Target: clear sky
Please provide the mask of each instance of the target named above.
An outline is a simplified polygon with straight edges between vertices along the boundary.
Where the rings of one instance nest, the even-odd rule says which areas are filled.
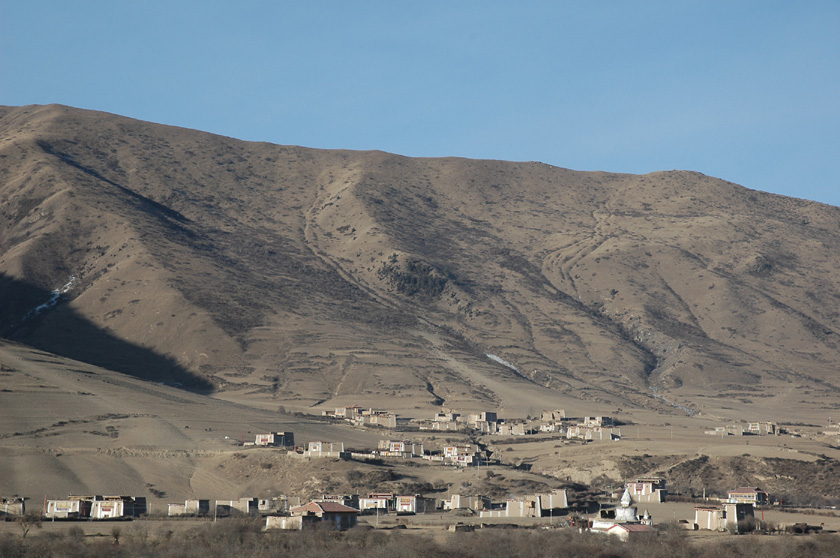
[[[325,148],[376,149],[412,156],[456,156],[542,162],[574,169],[641,173],[679,168],[698,171],[757,189],[840,205],[840,0],[736,0],[414,1],[384,1],[0,0],[0,105],[60,103],[251,140]]]

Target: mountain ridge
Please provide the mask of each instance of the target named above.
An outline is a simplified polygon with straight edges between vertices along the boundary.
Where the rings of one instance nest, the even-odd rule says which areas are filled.
[[[783,403],[836,408],[838,347],[832,325],[840,310],[837,264],[832,257],[840,243],[840,210],[831,206],[763,193],[690,171],[666,171],[643,175],[574,171],[541,163],[445,158],[412,158],[375,151],[322,150],[238,140],[96,112],[53,106],[0,108],[0,273],[12,281],[48,292],[77,276],[65,306],[114,336],[159,354],[214,385],[218,392],[260,404],[301,408],[355,403],[411,409],[440,406],[507,409],[525,415],[554,404],[648,407],[675,412],[714,412],[742,407],[758,414]],[[68,327],[60,307],[3,336],[38,348]],[[6,323],[17,323],[26,307],[8,302],[0,306]],[[508,368],[486,355],[494,355],[514,366]]]

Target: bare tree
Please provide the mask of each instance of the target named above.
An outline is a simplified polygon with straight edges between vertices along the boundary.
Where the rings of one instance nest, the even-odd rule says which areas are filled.
[[[42,517],[38,514],[32,513],[28,513],[18,517],[17,522],[21,530],[21,537],[25,539],[32,528],[35,527],[39,529],[42,528]]]

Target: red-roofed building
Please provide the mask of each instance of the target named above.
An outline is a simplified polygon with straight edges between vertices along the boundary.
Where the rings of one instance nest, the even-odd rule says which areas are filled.
[[[618,523],[605,530],[607,534],[616,536],[623,541],[625,541],[632,537],[633,538],[646,535],[650,536],[656,532],[652,526],[643,524],[624,524]]]
[[[357,525],[359,510],[336,502],[320,501],[314,501],[302,506],[294,507],[289,510],[292,516],[298,516],[302,517],[303,526],[320,522],[328,522],[335,526],[336,529],[341,531],[349,529]]]

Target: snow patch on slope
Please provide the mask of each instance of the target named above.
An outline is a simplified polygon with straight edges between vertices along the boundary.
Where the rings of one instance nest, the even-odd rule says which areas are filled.
[[[518,369],[511,363],[493,354],[487,353],[486,352],[486,356],[490,359],[512,370],[518,374],[521,375]]]
[[[75,276],[71,276],[67,283],[58,289],[52,291],[50,299],[46,302],[29,311],[22,319],[21,321],[25,321],[42,313],[52,308],[58,304],[62,296],[71,290],[76,284],[77,280]]]

